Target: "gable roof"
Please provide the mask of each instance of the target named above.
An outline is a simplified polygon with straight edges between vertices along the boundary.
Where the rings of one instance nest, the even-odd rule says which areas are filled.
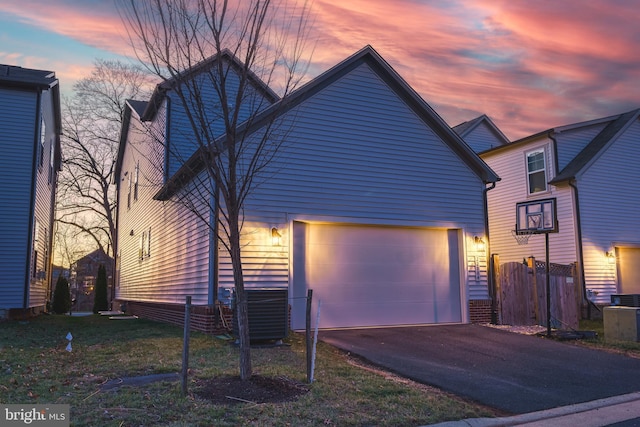
[[[130,100],[126,100],[126,104],[134,111],[136,112],[139,117],[141,117],[146,109],[148,105],[148,101],[143,101],[128,99]]]
[[[640,108],[620,114],[556,127],[554,127],[520,139],[509,144],[493,148],[482,153],[483,156],[517,148],[543,137],[549,138],[557,143],[554,136],[560,133],[585,127],[594,125],[607,123],[603,129],[548,183],[555,184],[572,180],[590,165],[610,142],[614,140],[632,123],[640,117]]]
[[[461,123],[451,128],[463,139],[479,126],[484,123],[494,135],[501,145],[505,145],[509,143],[509,140],[495,124],[486,114],[482,114],[482,115],[466,122]]]
[[[636,109],[619,115],[607,124],[601,132],[574,157],[550,183],[554,184],[574,179],[581,171],[590,165],[593,161],[606,146],[626,129],[632,123],[640,117],[640,109]]]
[[[116,163],[114,169],[113,180],[112,184],[118,184],[121,171],[124,154],[132,112],[134,112],[139,117],[141,117],[147,107],[148,103],[147,101],[141,101],[128,99],[125,102],[124,116],[120,133]]]
[[[422,120],[452,149],[465,164],[486,183],[496,182],[500,179],[491,169],[446,123],[397,73],[369,44],[362,49],[296,90],[284,98],[262,111],[250,120],[240,125],[239,132],[251,133],[259,129],[275,117],[285,113],[303,102],[363,64],[367,64],[414,112]],[[159,200],[165,200],[171,197],[180,187],[201,170],[203,154],[202,148],[195,152],[176,173],[154,197]],[[224,134],[217,142],[223,145],[226,137]]]
[[[193,78],[211,68],[219,61],[226,61],[230,67],[237,71],[242,71],[245,65],[228,49],[224,49],[218,54],[212,56],[183,71],[176,76],[157,84],[144,112],[140,114],[141,120],[146,121],[152,120],[157,112],[166,96],[167,92],[173,89],[181,81]],[[271,104],[279,100],[279,96],[249,69],[248,74],[249,80]]]
[[[61,170],[62,166],[61,144],[60,137],[62,133],[62,123],[60,103],[60,95],[59,82],[53,71],[42,70],[25,68],[11,65],[0,64],[0,86],[27,91],[41,92],[42,91],[51,90],[51,97],[55,135],[55,144],[54,165],[56,170]]]
[[[57,85],[58,81],[54,72],[42,70],[24,68],[16,66],[0,64],[0,85],[6,86],[37,89],[40,90],[45,90]]]

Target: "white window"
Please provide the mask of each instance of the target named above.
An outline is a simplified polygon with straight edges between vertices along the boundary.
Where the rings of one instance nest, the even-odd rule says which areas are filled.
[[[127,208],[130,208],[131,206],[131,196],[132,182],[130,174],[128,177],[128,183],[127,202]]]
[[[45,121],[44,114],[41,110],[40,119],[40,137],[39,160],[39,167],[41,168],[44,164],[45,149],[46,133],[46,126]]]
[[[142,232],[142,234],[140,238],[138,255],[140,260],[150,257],[150,251],[151,245],[150,241],[151,233],[150,227],[148,230]]]
[[[48,182],[50,185],[53,181],[54,175],[55,175],[54,166],[55,147],[54,140],[50,140],[50,148],[49,152],[50,156],[49,161],[49,175]]]
[[[546,164],[545,160],[544,149],[541,149],[526,153],[527,165],[528,194],[547,191]]]
[[[135,167],[134,178],[134,201],[137,201],[138,199],[139,178],[139,171],[140,167],[139,162],[137,162]]]

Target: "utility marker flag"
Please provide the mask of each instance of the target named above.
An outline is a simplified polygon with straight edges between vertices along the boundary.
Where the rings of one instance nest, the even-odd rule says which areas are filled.
[[[72,351],[72,347],[71,342],[73,338],[71,332],[68,332],[67,336],[66,334],[66,338],[69,342],[66,348],[66,351],[70,352]]]

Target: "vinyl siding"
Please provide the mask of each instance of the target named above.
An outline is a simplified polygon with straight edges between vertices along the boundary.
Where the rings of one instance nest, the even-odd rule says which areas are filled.
[[[163,157],[161,144],[146,135],[143,130],[147,127],[132,116],[123,162],[119,196],[118,251],[118,283],[116,289],[117,298],[127,300],[172,303],[184,303],[186,295],[191,295],[195,304],[207,304],[209,291],[208,262],[209,233],[208,227],[178,203],[156,201],[151,199],[161,186],[163,179]],[[138,162],[140,166],[138,200],[134,200],[133,187],[131,194],[131,206],[127,208],[128,176],[134,174]],[[150,233],[150,256],[140,259],[139,254],[140,240],[143,232]],[[163,114],[159,114],[157,123],[151,125],[163,125]]]
[[[601,123],[585,127],[566,131],[556,134],[555,138],[557,141],[558,170],[560,171],[587,146],[608,123]]]
[[[598,291],[598,302],[610,302],[609,294],[617,292],[616,266],[608,263],[604,252],[613,251],[615,243],[640,246],[640,230],[637,219],[640,208],[640,200],[637,196],[637,185],[640,181],[640,171],[635,160],[640,159],[640,124],[637,120],[623,134],[604,150],[592,165],[588,167],[578,181],[581,213],[586,287]]]
[[[558,224],[559,232],[550,234],[550,263],[569,264],[577,261],[574,210],[571,188],[567,186],[549,186],[549,191],[528,195],[527,183],[526,152],[544,147],[547,170],[547,181],[554,177],[551,142],[547,137],[523,145],[519,145],[514,149],[485,154],[481,156],[487,163],[501,178],[496,187],[488,192],[489,218],[489,228],[491,244],[491,252],[499,255],[501,263],[510,262],[520,262],[525,258],[533,256],[540,260],[545,260],[545,239],[543,235],[533,235],[526,245],[518,245],[511,232],[515,228],[516,218],[516,203],[539,199],[556,198]]]
[[[368,66],[362,65],[283,116],[278,128],[286,137],[286,141],[269,167],[256,181],[258,185],[247,202],[245,211],[252,214],[245,221],[247,241],[253,239],[256,243],[244,245],[244,254],[254,265],[269,264],[269,272],[266,280],[249,281],[255,284],[287,284],[288,273],[290,229],[293,220],[301,220],[388,225],[406,225],[465,230],[468,246],[474,235],[483,235],[482,182],[444,142],[440,140]],[[474,298],[487,298],[486,271],[482,271],[480,281],[469,281],[469,297]],[[277,226],[282,235],[283,246],[274,249],[265,244],[271,226]],[[221,259],[221,285],[230,274],[227,261]],[[255,277],[264,272],[257,268]]]
[[[50,91],[43,91],[41,99],[42,111],[45,123],[45,140],[42,161],[38,161],[36,172],[35,217],[37,219],[38,233],[38,240],[33,242],[32,257],[37,250],[38,257],[35,263],[37,270],[34,274],[32,270],[28,307],[44,306],[48,298],[47,292],[49,288],[48,276],[50,267],[49,262],[51,254],[51,244],[53,224],[52,219],[52,213],[55,203],[54,193],[55,189],[56,173],[51,177],[51,146],[55,146],[56,136],[54,122],[54,115]],[[32,260],[31,266],[35,265]]]
[[[244,225],[242,231],[243,269],[246,287],[289,285],[291,228],[294,220],[302,220],[457,229],[464,230],[460,267],[463,280],[463,298],[489,298],[486,283],[486,256],[480,252],[482,270],[479,276],[467,279],[468,266],[464,262],[472,252],[469,248],[475,235],[483,236],[482,192],[485,187],[480,178],[442,141],[405,104],[367,65],[361,65],[343,78],[327,87],[281,117],[278,132],[287,138],[274,160],[255,179],[255,187],[245,205]],[[121,182],[118,263],[121,269],[117,296],[122,299],[183,303],[185,295],[193,295],[195,305],[211,301],[209,268],[209,229],[178,203],[188,190],[183,190],[167,202],[150,201],[150,197],[159,189],[157,176],[139,200],[126,209],[126,180]],[[230,259],[222,243],[218,243],[219,253],[219,287],[232,287],[234,283]],[[130,131],[122,170],[132,172],[144,144]],[[137,259],[138,233],[151,227],[151,256],[142,262]],[[282,236],[280,246],[271,245],[271,227],[276,227]],[[203,202],[200,206],[206,218],[206,207]],[[172,127],[177,123],[172,111]],[[203,173],[194,182],[204,179]],[[133,229],[135,237],[128,236]]]
[[[29,267],[30,249],[28,245],[30,233],[31,190],[33,177],[34,143],[38,115],[36,111],[37,97],[36,92],[17,91],[0,89],[0,138],[3,154],[0,158],[0,190],[3,195],[3,202],[0,206],[0,274],[0,309],[23,308],[25,282],[28,272],[24,271]]]
[[[209,125],[208,134],[216,138],[225,133],[225,124],[221,114],[221,102],[211,83],[210,75],[204,73],[194,79],[193,87],[198,86],[199,97],[189,97],[186,89],[184,101],[176,92],[169,93],[170,103],[170,130],[169,145],[170,149],[169,156],[169,176],[173,175],[179,168],[195,151],[200,146],[194,135],[189,117],[185,111],[185,102],[190,111],[199,112],[194,115],[196,121],[201,117],[206,117],[206,121]],[[239,115],[238,123],[241,123],[249,118],[254,111],[259,111],[270,105],[258,91],[248,88],[246,92]],[[239,84],[239,80],[235,72],[230,71],[227,76],[226,84],[229,102],[235,102]]]

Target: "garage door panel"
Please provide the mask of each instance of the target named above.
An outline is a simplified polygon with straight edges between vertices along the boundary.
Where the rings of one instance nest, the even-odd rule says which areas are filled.
[[[416,319],[415,322],[408,321],[400,324],[404,325],[415,324],[425,324],[438,323],[438,318],[452,313],[440,312],[436,310],[424,312],[424,302],[420,301],[388,304],[389,303],[365,304],[360,306],[356,303],[346,304],[337,303],[325,304],[324,299],[321,308],[321,322],[320,326],[323,328],[331,328],[369,326],[391,326],[398,325],[399,323],[388,320],[393,319],[386,315],[389,312],[397,312],[401,311],[405,315],[407,319]],[[341,323],[339,324],[333,319],[340,319]]]
[[[304,311],[302,295],[306,294],[306,289],[314,289],[314,310],[322,299],[321,328],[414,324],[461,321],[460,286],[458,261],[457,232],[430,229],[294,223],[294,276],[293,327],[299,329],[304,327]]]
[[[619,283],[620,293],[631,294],[640,294],[640,248],[626,247],[617,248],[617,254],[619,269]]]

